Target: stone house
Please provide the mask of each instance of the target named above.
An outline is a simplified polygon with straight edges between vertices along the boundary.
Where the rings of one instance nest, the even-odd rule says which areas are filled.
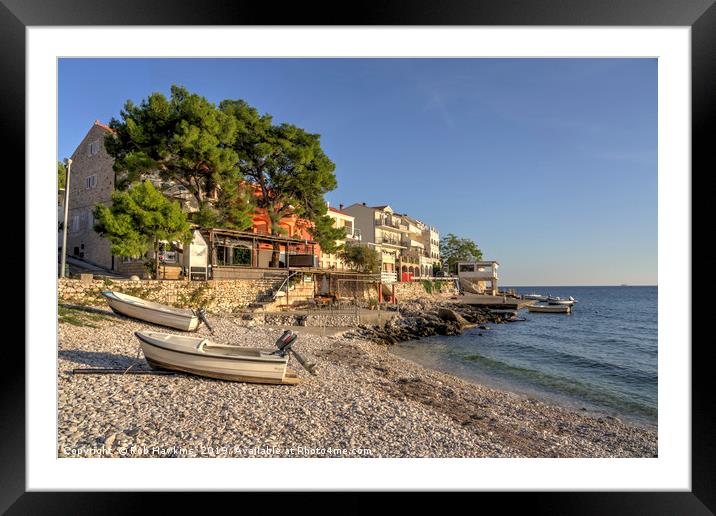
[[[90,129],[71,156],[72,162],[70,176],[67,245],[68,254],[107,269],[118,270],[119,259],[111,255],[109,241],[100,237],[93,229],[94,223],[93,211],[96,203],[111,204],[111,195],[115,188],[115,174],[112,167],[114,161],[105,150],[104,139],[112,130],[97,120]]]

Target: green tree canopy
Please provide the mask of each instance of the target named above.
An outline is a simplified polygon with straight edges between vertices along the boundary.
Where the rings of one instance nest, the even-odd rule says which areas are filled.
[[[473,240],[462,238],[458,238],[455,234],[449,233],[440,240],[440,251],[443,261],[447,263],[448,272],[457,273],[457,262],[477,261],[482,259],[482,252]]]
[[[58,186],[58,190],[64,189],[66,182],[66,165],[62,162],[57,162],[57,174]]]
[[[118,256],[133,257],[142,256],[151,250],[155,251],[153,271],[158,271],[158,249],[160,240],[191,242],[192,234],[186,215],[181,209],[178,203],[170,201],[161,193],[157,191],[148,179],[123,191],[115,190],[111,195],[112,203],[110,207],[97,203],[94,212],[96,222],[94,229],[98,234],[111,242],[111,253]]]
[[[112,119],[108,126],[115,132],[106,137],[105,146],[109,155],[113,156],[118,188],[125,188],[141,179],[143,174],[157,172],[162,180],[180,183],[193,195],[199,206],[199,212],[194,215],[197,223],[206,226],[217,226],[245,229],[251,226],[251,196],[244,193],[238,186],[241,179],[237,153],[231,146],[236,140],[237,121],[203,97],[189,92],[186,88],[173,85],[169,100],[162,93],[154,93],[137,105],[128,100],[121,112],[121,120]]]
[[[381,266],[381,256],[377,251],[367,246],[366,245],[347,245],[338,251],[337,256],[344,261],[348,267],[359,272],[366,273],[379,273]]]
[[[345,238],[345,229],[333,227],[333,218],[328,216],[324,195],[337,187],[334,164],[326,155],[320,145],[320,135],[310,133],[291,124],[273,125],[272,117],[267,114],[262,115],[243,100],[225,100],[220,103],[220,109],[235,120],[237,129],[232,146],[238,157],[239,168],[248,183],[259,190],[261,194],[256,201],[257,206],[266,210],[270,221],[270,233],[281,234],[279,223],[284,216],[294,214],[311,222],[310,233],[319,244],[324,252],[331,253],[336,251],[336,241]]]

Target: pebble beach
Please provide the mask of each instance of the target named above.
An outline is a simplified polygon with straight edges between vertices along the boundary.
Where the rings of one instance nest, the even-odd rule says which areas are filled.
[[[337,329],[293,328],[300,335],[294,348],[317,367],[318,376],[311,376],[292,358],[288,365],[304,380],[296,386],[238,383],[184,375],[73,375],[74,368],[112,368],[148,370],[133,332],[142,330],[180,333],[119,316],[70,310],[60,317],[58,357],[58,457],[69,457],[563,457],[657,457],[657,429],[551,405],[522,395],[500,391],[427,368],[391,354],[387,345],[349,337]],[[220,343],[251,347],[272,348],[283,327],[251,324],[234,315],[212,316],[213,336],[203,325],[197,333]]]

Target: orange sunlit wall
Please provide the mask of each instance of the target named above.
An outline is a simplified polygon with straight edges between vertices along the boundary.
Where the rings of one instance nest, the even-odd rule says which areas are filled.
[[[305,240],[313,240],[308,230],[311,224],[310,221],[300,218],[295,215],[287,215],[280,220],[279,225],[284,231],[283,236]],[[262,208],[255,208],[252,222],[252,232],[259,234],[269,234],[270,220],[266,209]],[[314,244],[314,254],[320,261],[321,253],[319,244]],[[271,244],[260,244],[260,249],[271,249]],[[260,189],[254,188],[254,195],[258,197],[262,195]],[[310,253],[310,246],[305,252]]]

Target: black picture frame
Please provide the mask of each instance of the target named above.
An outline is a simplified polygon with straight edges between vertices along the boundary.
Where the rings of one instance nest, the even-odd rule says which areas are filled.
[[[713,0],[515,0],[496,1],[458,0],[445,1],[415,0],[411,2],[383,1],[339,10],[336,3],[312,2],[309,10],[306,3],[289,3],[279,9],[271,3],[205,0],[126,0],[119,2],[104,0],[0,0],[0,51],[3,79],[0,83],[3,126],[7,129],[4,144],[7,149],[23,149],[25,136],[25,30],[26,26],[151,25],[445,25],[578,26],[690,26],[692,33],[692,171],[701,170],[700,176],[716,169],[713,145],[716,132],[716,7]],[[713,398],[714,378],[706,341],[692,347],[692,490],[688,492],[646,492],[484,493],[484,497],[497,499],[503,511],[519,503],[528,504],[532,514],[713,514],[716,509],[715,484],[716,444],[713,417],[716,405]],[[9,514],[126,513],[139,507],[136,494],[125,493],[25,492],[25,358],[22,348],[7,345],[3,347],[8,365],[0,375],[0,510]],[[186,503],[185,498],[173,493],[162,497],[163,510]],[[24,153],[15,151],[16,170],[25,170]]]

